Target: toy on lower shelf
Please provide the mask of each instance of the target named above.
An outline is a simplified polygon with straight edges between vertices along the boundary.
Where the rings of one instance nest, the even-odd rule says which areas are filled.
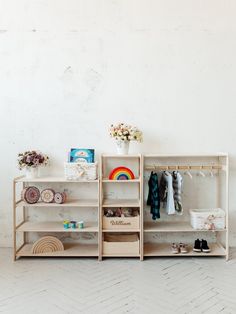
[[[66,229],[77,229],[75,228],[83,229],[84,227],[84,221],[79,221],[78,223],[75,221],[64,220],[63,225],[65,230]]]
[[[132,170],[126,167],[122,166],[114,168],[110,173],[109,176],[110,181],[111,180],[131,180],[135,179],[134,172],[133,174]]]
[[[34,204],[38,202],[40,197],[40,192],[38,188],[33,186],[30,186],[23,189],[21,195],[22,200],[30,204]]]
[[[53,236],[45,236],[41,238],[34,243],[32,249],[32,254],[50,253],[60,251],[64,251],[64,247],[62,242],[57,238]]]
[[[48,203],[52,203],[54,201],[55,191],[52,189],[44,189],[41,193],[41,198],[43,202]]]
[[[61,192],[56,192],[54,196],[54,202],[58,204],[62,204],[65,203],[66,199],[66,194],[65,192],[59,193]]]

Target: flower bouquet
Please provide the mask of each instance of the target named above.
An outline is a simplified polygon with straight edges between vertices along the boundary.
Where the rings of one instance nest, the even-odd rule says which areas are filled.
[[[117,150],[118,154],[128,154],[129,146],[130,141],[133,141],[142,142],[143,138],[142,136],[142,132],[136,127],[127,124],[121,123],[117,124],[119,125],[111,125],[109,130],[110,136],[116,140]]]

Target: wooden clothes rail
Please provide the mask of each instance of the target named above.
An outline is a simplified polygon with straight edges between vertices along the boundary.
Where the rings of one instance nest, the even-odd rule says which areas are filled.
[[[145,168],[145,170],[205,170],[210,171],[217,170],[221,170],[224,168],[220,165],[146,165]]]

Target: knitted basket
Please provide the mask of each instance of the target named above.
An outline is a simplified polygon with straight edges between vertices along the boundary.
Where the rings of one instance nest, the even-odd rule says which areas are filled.
[[[93,163],[78,162],[74,163],[66,162],[64,164],[64,168],[65,178],[68,180],[76,180],[80,181],[85,180],[96,180],[98,176],[98,166],[97,162]]]

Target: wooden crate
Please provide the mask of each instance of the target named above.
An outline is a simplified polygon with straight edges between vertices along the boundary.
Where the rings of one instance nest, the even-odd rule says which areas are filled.
[[[106,230],[131,230],[133,229],[138,230],[140,227],[140,218],[139,216],[131,217],[109,217],[103,216],[103,229]]]
[[[135,256],[139,255],[140,251],[139,247],[140,247],[138,234],[129,234],[131,235],[125,234],[117,234],[113,235],[105,235],[103,243],[103,255],[126,256]]]

